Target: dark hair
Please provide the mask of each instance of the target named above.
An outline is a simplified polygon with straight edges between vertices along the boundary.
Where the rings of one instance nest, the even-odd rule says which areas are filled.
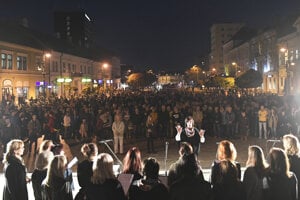
[[[158,162],[155,158],[151,157],[150,157],[145,160],[144,161],[144,167],[143,172],[146,177],[146,178],[157,179],[159,174],[159,170],[160,166]]]
[[[180,146],[179,152],[180,156],[192,154],[193,152],[193,147],[187,142],[182,142],[181,141]]]
[[[129,149],[126,154],[123,161],[123,172],[126,173],[132,173],[141,172],[142,168],[141,154],[140,150],[137,147],[133,147]]]
[[[96,144],[94,143],[88,143],[84,144],[81,148],[81,153],[85,156],[89,158],[92,156],[96,156],[98,153],[98,148]]]

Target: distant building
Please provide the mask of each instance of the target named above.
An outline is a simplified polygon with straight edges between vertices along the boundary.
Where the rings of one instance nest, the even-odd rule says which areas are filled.
[[[91,20],[85,11],[57,11],[55,12],[54,13],[54,30],[57,36],[58,37],[62,39],[67,40],[72,43],[76,45],[88,48],[89,47],[93,44],[94,40],[93,35],[94,35],[92,18]]]
[[[245,24],[239,23],[221,23],[219,24],[213,24],[211,28],[210,27],[211,39],[211,48],[209,62],[210,69],[216,68],[217,73],[224,73],[225,69],[224,70],[223,59],[223,45],[235,35],[244,25]]]
[[[95,87],[107,89],[117,88],[120,81],[120,59],[115,55],[102,49],[96,48],[83,48],[65,41],[43,33],[35,31],[23,26],[16,24],[4,22],[0,22],[0,54],[1,58],[0,65],[0,96],[2,101],[16,99],[22,99],[37,98],[50,95],[61,96],[80,95],[84,89]]]

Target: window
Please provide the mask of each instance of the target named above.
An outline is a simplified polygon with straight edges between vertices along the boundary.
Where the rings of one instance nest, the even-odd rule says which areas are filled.
[[[11,54],[1,53],[1,68],[4,69],[8,69],[12,70],[12,56]]]
[[[68,63],[68,71],[66,72],[70,73],[71,71],[71,65],[72,64]]]
[[[13,70],[12,69],[12,55],[11,54],[7,54],[7,69]]]
[[[1,68],[3,69],[7,69],[7,54],[2,53],[1,56]]]
[[[72,64],[72,72],[74,72],[75,74],[76,70],[76,65],[74,64]]]
[[[26,71],[27,69],[27,57],[23,56],[17,56],[17,69],[20,70]]]
[[[65,73],[66,71],[65,61],[64,63],[63,61],[63,67],[62,72]]]

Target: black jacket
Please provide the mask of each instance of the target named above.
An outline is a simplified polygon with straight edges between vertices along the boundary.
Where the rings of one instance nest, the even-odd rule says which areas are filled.
[[[4,168],[5,180],[3,194],[3,200],[28,200],[28,195],[26,183],[26,169],[25,167],[19,159],[14,156],[10,156],[5,164]]]
[[[46,177],[47,173],[47,169],[42,170],[36,169],[35,169],[32,174],[31,178],[32,184],[35,200],[42,200],[42,196],[41,192],[42,188],[41,185],[43,181]]]
[[[89,200],[99,200],[97,199],[106,200],[126,200],[126,198],[122,187],[120,183],[117,179],[108,179],[102,184],[92,184],[92,183],[86,188],[87,190],[87,196]]]

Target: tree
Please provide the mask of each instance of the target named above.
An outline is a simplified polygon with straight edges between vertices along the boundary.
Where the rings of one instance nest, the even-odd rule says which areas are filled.
[[[263,80],[262,77],[261,73],[253,69],[250,69],[235,79],[235,83],[237,87],[242,88],[256,88],[262,85]]]
[[[156,76],[151,72],[146,72],[142,73],[134,73],[130,75],[129,76],[127,81],[128,85],[136,89],[143,87],[149,86],[156,81]]]
[[[226,88],[233,88],[234,86],[234,79],[231,77],[227,77],[213,76],[215,77],[211,77],[205,84],[206,87],[211,88],[221,88],[225,89]]]
[[[193,83],[195,85],[202,85],[203,83],[204,78],[205,80],[205,74],[204,76],[203,71],[199,66],[195,65],[194,66],[188,69],[185,73],[186,73],[185,77],[185,81],[188,83]]]

